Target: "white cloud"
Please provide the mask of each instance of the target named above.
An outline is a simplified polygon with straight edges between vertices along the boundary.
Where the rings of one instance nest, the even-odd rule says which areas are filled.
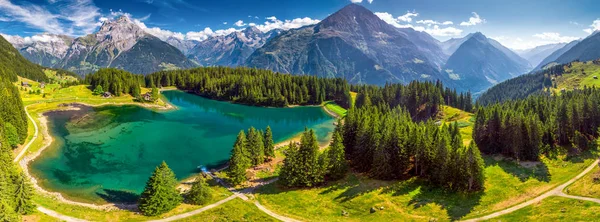
[[[227,22],[223,22],[224,25],[227,25],[229,23]]]
[[[10,18],[6,21],[14,21],[21,22],[30,27],[38,29],[45,32],[49,32],[58,34],[77,35],[86,34],[95,30],[101,24],[97,21],[101,16],[100,9],[94,5],[93,0],[68,0],[49,2],[57,5],[56,9],[53,11],[39,5],[31,4],[14,4],[9,0],[0,0],[0,12]]]
[[[408,25],[402,25],[398,22],[400,21],[404,21],[405,20],[401,20],[399,16],[398,19],[394,18],[392,14],[385,12],[375,12],[374,14],[387,23],[396,27],[400,28],[404,28]],[[410,17],[407,18],[410,19]]]
[[[85,33],[86,34],[94,31],[98,26],[97,19],[101,16],[99,7],[98,9],[91,0],[74,0],[69,4],[61,8],[60,13],[62,19],[69,20],[75,28],[79,30],[78,33],[79,34]]]
[[[551,44],[564,43],[570,42],[581,38],[577,37],[563,36],[560,33],[550,32],[541,33],[535,34],[530,37],[526,37],[520,38],[522,37],[508,36],[502,36],[490,37],[496,40],[506,47],[516,50],[524,50],[533,48],[539,46]]]
[[[579,37],[567,36],[561,36],[561,34],[560,33],[552,32],[546,32],[542,33],[534,34],[533,37],[543,40],[547,42],[556,43],[566,43],[579,39]]]
[[[589,27],[591,27],[583,30],[583,31],[589,34],[591,34],[596,31],[599,30],[600,30],[600,19],[596,19]]]
[[[267,17],[266,19],[274,22],[275,21],[278,19],[274,16],[269,16],[271,17]]]
[[[63,41],[62,39],[57,36],[44,33],[44,34],[35,35],[30,37],[21,37],[17,35],[10,35],[2,33],[0,33],[8,42],[15,44],[30,44],[36,42],[58,42]]]
[[[417,17],[419,14],[415,12],[407,12],[407,13],[403,15],[398,17],[397,19],[404,22],[410,22],[408,23],[412,22],[412,17]]]
[[[461,26],[472,26],[487,22],[486,21],[486,20],[481,18],[476,12],[472,12],[473,16],[469,18],[469,21],[463,22],[460,23]]]
[[[281,29],[286,30],[298,28],[309,25],[312,25],[317,23],[321,21],[320,20],[314,19],[308,17],[292,19],[293,20],[286,20],[282,21],[274,17],[269,17],[267,21],[262,24],[256,25],[256,28],[263,32],[267,32],[274,29]]]
[[[234,25],[240,27],[248,25],[244,23],[243,20],[239,20],[235,23],[234,24]]]
[[[62,34],[68,33],[68,30],[62,26],[58,19],[60,17],[54,14],[43,8],[39,6],[35,5],[29,5],[25,6],[21,5],[16,5],[11,2],[7,0],[0,0],[0,10],[5,15],[9,16],[15,20],[26,24],[29,26],[40,29],[44,31],[50,32],[54,32]]]
[[[431,35],[436,36],[440,36],[444,37],[451,36],[460,36],[463,31],[463,30],[452,27],[449,27],[441,28],[437,25],[434,25],[433,28],[429,28],[429,27],[423,30]]]
[[[362,0],[350,0],[350,2],[355,3],[361,3],[364,1]],[[373,1],[374,0],[367,0],[367,1],[370,5]]]
[[[402,16],[395,18],[392,14],[385,12],[377,12],[374,14],[387,23],[398,28],[412,28],[417,31],[427,32],[429,34],[435,36],[440,36],[444,37],[451,36],[457,36],[461,34],[463,30],[453,27],[447,26],[449,27],[440,28],[440,25],[450,25],[454,24],[451,21],[439,22],[432,20],[420,20],[415,22],[418,24],[422,24],[426,26],[415,26],[411,24],[402,24],[405,22],[412,21],[412,17],[418,16],[418,13],[410,12]]]

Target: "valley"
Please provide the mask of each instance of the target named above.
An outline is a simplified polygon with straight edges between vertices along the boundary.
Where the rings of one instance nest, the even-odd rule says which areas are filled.
[[[543,2],[493,2],[425,4],[379,0],[280,2],[257,1],[203,2],[190,0],[172,1],[58,1],[0,0],[0,218],[0,222],[27,221],[158,221],[466,221],[598,221],[600,210],[600,18],[587,25],[581,21],[592,17],[597,6],[583,2],[554,4]]]

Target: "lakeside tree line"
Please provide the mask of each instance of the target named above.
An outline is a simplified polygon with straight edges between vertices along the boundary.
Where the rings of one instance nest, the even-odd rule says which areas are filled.
[[[338,78],[333,79],[304,75],[295,75],[275,73],[267,70],[240,67],[236,68],[222,67],[203,67],[185,70],[163,71],[144,76],[132,74],[125,71],[112,68],[101,69],[95,73],[86,76],[85,83],[91,85],[92,90],[101,86],[103,90],[119,96],[123,94],[129,94],[135,97],[139,97],[140,85],[149,88],[157,88],[174,86],[181,90],[185,90],[210,99],[229,101],[247,105],[283,107],[289,105],[319,105],[326,101],[332,100],[341,106],[346,108],[350,107],[350,86],[346,81]]]
[[[240,67],[236,68],[222,67],[204,67],[185,70],[163,71],[146,76],[145,81],[146,88],[175,86],[179,89],[189,91],[204,97],[212,99],[231,101],[243,104],[262,106],[272,106],[281,107],[289,105],[319,105],[325,101],[332,100],[344,107],[348,108],[350,104],[349,84],[344,80],[339,78],[323,78],[306,75],[295,75],[275,73],[268,70]]]
[[[97,91],[109,92],[117,96],[120,96],[125,94],[129,94],[136,98],[140,97],[140,93],[141,91],[140,87],[144,81],[144,77],[141,75],[136,75],[123,70],[112,68],[103,68],[92,74],[86,75],[84,82],[90,85],[92,90]]]
[[[426,120],[438,114],[440,110],[441,105],[445,104],[466,111],[471,111],[473,108],[471,92],[459,93],[455,90],[444,87],[440,81],[434,82],[423,82],[413,81],[407,85],[399,84],[387,84],[382,87],[370,85],[352,85],[352,91],[358,92],[355,105],[358,109],[363,106],[378,105],[384,105],[393,108],[400,106],[405,108],[409,112],[411,117],[415,120]]]
[[[331,181],[343,178],[346,174],[348,167],[344,152],[343,141],[341,134],[341,122],[338,120],[338,125],[334,131],[332,141],[329,147],[321,153],[316,136],[312,129],[307,129],[303,132],[299,143],[291,142],[285,151],[285,158],[281,169],[280,178],[281,183],[290,187],[311,187],[319,185],[326,181]]]
[[[343,142],[347,159],[352,167],[357,171],[366,173],[372,177],[385,180],[394,179],[400,179],[415,176],[425,179],[436,185],[459,191],[473,191],[483,189],[484,175],[484,164],[479,151],[473,142],[465,147],[457,124],[440,126],[432,121],[413,122],[411,114],[402,107],[391,108],[385,105],[365,105],[359,108],[353,108],[348,111],[343,128]]]
[[[246,170],[252,166],[256,166],[269,161],[275,157],[274,144],[272,133],[270,126],[267,126],[265,132],[258,130],[253,127],[249,128],[246,134],[242,129],[239,133],[233,147],[229,162],[229,166],[227,172],[227,174],[232,184],[237,185],[247,180],[246,175]]]
[[[500,154],[522,160],[538,160],[540,154],[551,154],[556,152],[564,146],[576,148],[581,151],[585,151],[593,145],[594,139],[598,137],[598,128],[600,124],[600,89],[586,87],[585,89],[564,92],[559,95],[536,95],[520,100],[512,101],[479,107],[476,113],[476,119],[473,133],[474,139],[483,153],[488,154]]]

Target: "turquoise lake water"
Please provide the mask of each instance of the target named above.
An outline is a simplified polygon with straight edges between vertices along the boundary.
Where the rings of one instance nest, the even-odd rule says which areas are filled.
[[[52,191],[61,192],[68,198],[76,200],[96,203],[130,201],[142,191],[148,178],[156,166],[165,160],[180,180],[199,172],[198,166],[203,166],[209,169],[225,164],[229,157],[232,146],[239,131],[253,126],[259,130],[271,125],[275,142],[280,142],[293,137],[302,131],[306,127],[314,129],[320,142],[325,143],[330,140],[334,125],[334,119],[318,107],[275,108],[253,107],[211,100],[179,91],[167,91],[162,93],[172,105],[176,106],[177,110],[162,112],[154,111],[136,106],[106,106],[94,108],[84,107],[77,111],[58,111],[47,113],[49,131],[56,140],[36,159],[30,163],[30,170],[43,188]]]

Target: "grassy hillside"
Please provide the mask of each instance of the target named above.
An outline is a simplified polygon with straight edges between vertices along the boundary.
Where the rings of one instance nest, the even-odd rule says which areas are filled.
[[[600,198],[600,167],[596,167],[596,168],[586,175],[565,189],[565,192],[572,195],[591,197],[596,198]]]
[[[478,100],[482,104],[489,104],[494,102],[526,98],[530,95],[547,91],[559,93],[563,90],[571,90],[586,87],[600,87],[600,60],[595,61],[579,62],[574,62],[545,70],[530,74],[517,77],[501,83],[487,90]]]
[[[556,87],[551,90],[555,91],[559,91],[563,89],[568,90],[572,90],[578,88],[583,88],[584,86],[593,87],[591,86],[600,87],[600,63],[588,62],[573,62],[571,67],[566,66],[565,71],[563,75],[554,76],[551,78],[554,78],[553,83]]]
[[[577,157],[570,157],[564,153],[555,159],[542,158],[541,162],[517,162],[497,156],[484,156],[486,181],[484,191],[476,193],[455,193],[430,185],[425,181],[414,178],[398,181],[386,181],[371,179],[364,175],[351,172],[342,180],[328,183],[320,187],[309,189],[286,188],[278,184],[270,184],[258,190],[257,199],[267,208],[277,213],[293,218],[305,221],[395,221],[401,218],[405,221],[445,221],[478,217],[512,206],[537,196],[570,179],[587,167],[594,159],[596,153],[586,153]],[[445,106],[439,120],[441,124],[458,122],[465,144],[470,143],[473,124],[473,114]],[[371,207],[384,207],[374,213],[370,212]],[[348,212],[349,216],[342,216],[342,211]]]
[[[526,207],[510,214],[488,220],[496,222],[513,221],[538,221],[543,222],[566,221],[597,221],[600,216],[600,204],[587,201],[582,201],[560,197],[550,197],[542,201],[531,206]]]
[[[9,42],[4,39],[4,37],[0,36],[0,78],[6,78],[12,81],[17,81],[17,75],[41,81],[48,81],[48,79],[42,71],[42,67],[38,65],[32,63],[23,57]]]

